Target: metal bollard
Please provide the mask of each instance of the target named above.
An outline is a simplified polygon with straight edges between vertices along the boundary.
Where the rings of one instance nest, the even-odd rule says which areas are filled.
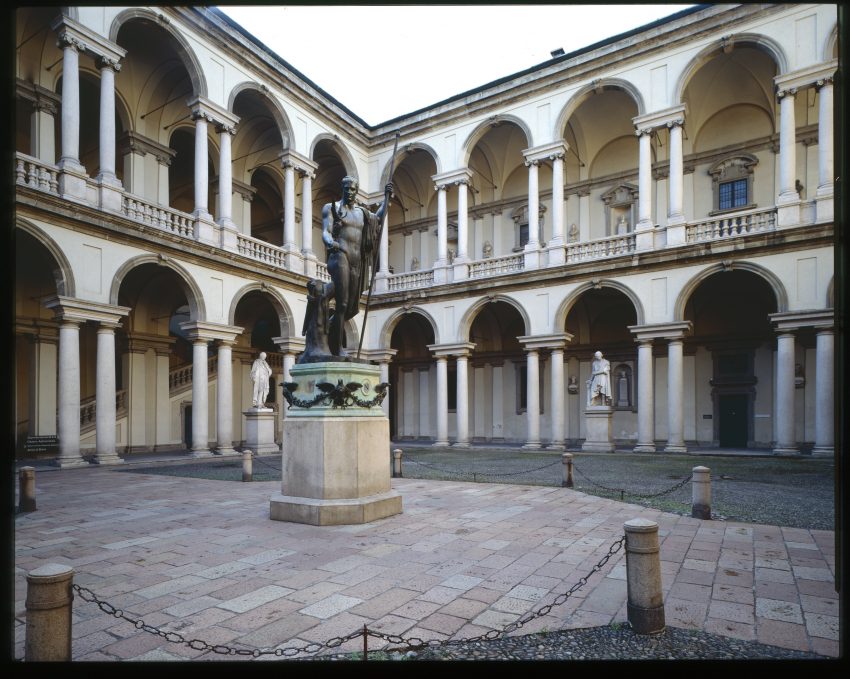
[[[710,469],[703,466],[697,466],[692,469],[692,518],[705,519],[711,519],[711,486]]]
[[[658,523],[639,518],[627,521],[624,525],[625,533],[628,602],[627,603],[627,616],[633,630],[638,634],[654,634],[662,632],[665,628],[665,620],[661,582],[660,551],[658,536]]]
[[[403,449],[395,449],[392,454],[393,454],[393,471],[392,478],[403,478],[402,471],[402,461]]]
[[[563,472],[564,476],[562,483],[562,487],[573,488],[573,454],[567,453],[562,453],[562,462],[564,466]]]
[[[252,461],[253,455],[252,451],[247,449],[242,451],[242,482],[250,482],[253,480],[252,467]]]
[[[27,573],[25,658],[27,662],[50,661],[71,661],[72,608],[73,594],[72,590],[74,569],[62,564],[49,563]]]
[[[35,483],[35,468],[28,466],[19,468],[19,497],[18,512],[31,512],[36,510]]]

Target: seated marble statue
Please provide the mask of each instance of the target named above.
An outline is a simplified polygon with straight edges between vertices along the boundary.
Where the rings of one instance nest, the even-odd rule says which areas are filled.
[[[591,367],[591,376],[587,383],[587,406],[611,405],[610,362],[604,358],[601,352],[597,351],[594,355],[594,359]]]

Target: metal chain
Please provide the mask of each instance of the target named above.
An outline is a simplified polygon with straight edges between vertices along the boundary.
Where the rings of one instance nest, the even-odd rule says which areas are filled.
[[[441,646],[495,640],[515,631],[534,619],[548,615],[552,609],[563,604],[571,596],[585,585],[590,577],[601,570],[604,566],[622,547],[626,539],[624,535],[610,546],[608,551],[596,565],[566,592],[559,595],[549,604],[527,613],[501,630],[491,630],[478,636],[451,640],[425,640],[419,637],[405,637],[371,630],[366,627],[341,637],[335,637],[323,643],[314,642],[302,647],[294,646],[273,649],[237,648],[223,644],[211,644],[199,639],[188,640],[178,632],[162,630],[139,619],[129,616],[123,611],[100,599],[89,589],[73,584],[72,588],[84,601],[96,604],[104,613],[128,622],[136,628],[161,637],[170,643],[184,644],[196,651],[209,651],[220,655],[249,656],[255,658],[272,655],[277,657],[292,658],[300,654],[314,655],[323,649],[336,648],[346,642],[366,635],[381,639],[397,646],[417,650],[425,647],[436,648]],[[399,649],[390,647],[390,651]]]
[[[130,623],[137,629],[159,636],[172,643],[186,645],[194,650],[201,651],[210,651],[216,654],[223,655],[248,656],[256,658],[271,655],[290,658],[303,653],[310,655],[317,653],[325,648],[335,648],[348,641],[362,636],[363,632],[359,630],[342,637],[335,637],[323,643],[311,643],[302,647],[294,646],[272,649],[246,648],[237,648],[221,644],[211,644],[199,639],[188,640],[182,635],[177,632],[163,630],[151,625],[146,624],[143,620],[130,617],[122,609],[117,609],[107,602],[102,601],[89,589],[73,584],[72,588],[84,601],[96,603],[101,611]]]
[[[491,477],[495,478],[516,476],[533,472],[548,468],[553,466],[562,464],[561,460],[535,468],[516,472],[502,473],[483,472],[462,470],[458,471],[454,470],[442,469],[438,467],[424,463],[407,456],[403,456],[402,461],[409,461],[415,464],[438,471],[459,476],[463,475],[482,476]]]
[[[573,464],[573,469],[576,473],[591,484],[597,487],[608,491],[627,495],[638,498],[645,499],[653,498],[668,494],[677,490],[692,480],[692,474],[678,482],[671,487],[656,493],[644,494],[633,492],[623,488],[611,488],[595,482],[584,474]]]

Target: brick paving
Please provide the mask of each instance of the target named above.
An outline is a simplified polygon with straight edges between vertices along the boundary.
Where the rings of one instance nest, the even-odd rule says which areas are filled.
[[[269,497],[278,490],[278,482],[245,483],[124,473],[115,468],[85,468],[37,472],[37,511],[15,517],[15,658],[24,658],[26,573],[48,562],[73,566],[76,582],[131,616],[190,639],[245,648],[298,647],[354,632],[365,624],[388,633],[428,639],[463,638],[499,629],[569,589],[596,564],[622,535],[624,521],[642,517],[659,523],[666,624],[828,656],[838,657],[838,596],[834,589],[834,532],[693,519],[562,488],[394,478],[392,486],[402,494],[405,513],[362,526],[318,527],[269,520]],[[154,660],[219,660],[223,657],[170,642],[102,613],[95,604],[74,598],[73,657],[75,661]],[[626,561],[621,550],[566,603],[521,629],[519,633],[600,625],[626,621]],[[340,650],[358,650],[363,642],[354,639]],[[380,648],[378,639],[370,639],[370,648]]]

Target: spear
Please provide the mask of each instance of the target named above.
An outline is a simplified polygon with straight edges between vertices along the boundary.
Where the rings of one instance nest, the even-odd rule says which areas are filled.
[[[386,206],[384,216],[380,222],[376,241],[373,245],[374,250],[372,260],[372,267],[370,283],[367,295],[366,307],[364,311],[364,318],[359,341],[356,357],[359,362],[363,342],[371,297],[375,279],[382,235],[384,222],[384,218],[388,218],[389,202],[391,196],[386,196],[385,199]],[[400,130],[396,132],[394,145],[388,177],[388,182],[392,181],[395,160],[400,132]]]

